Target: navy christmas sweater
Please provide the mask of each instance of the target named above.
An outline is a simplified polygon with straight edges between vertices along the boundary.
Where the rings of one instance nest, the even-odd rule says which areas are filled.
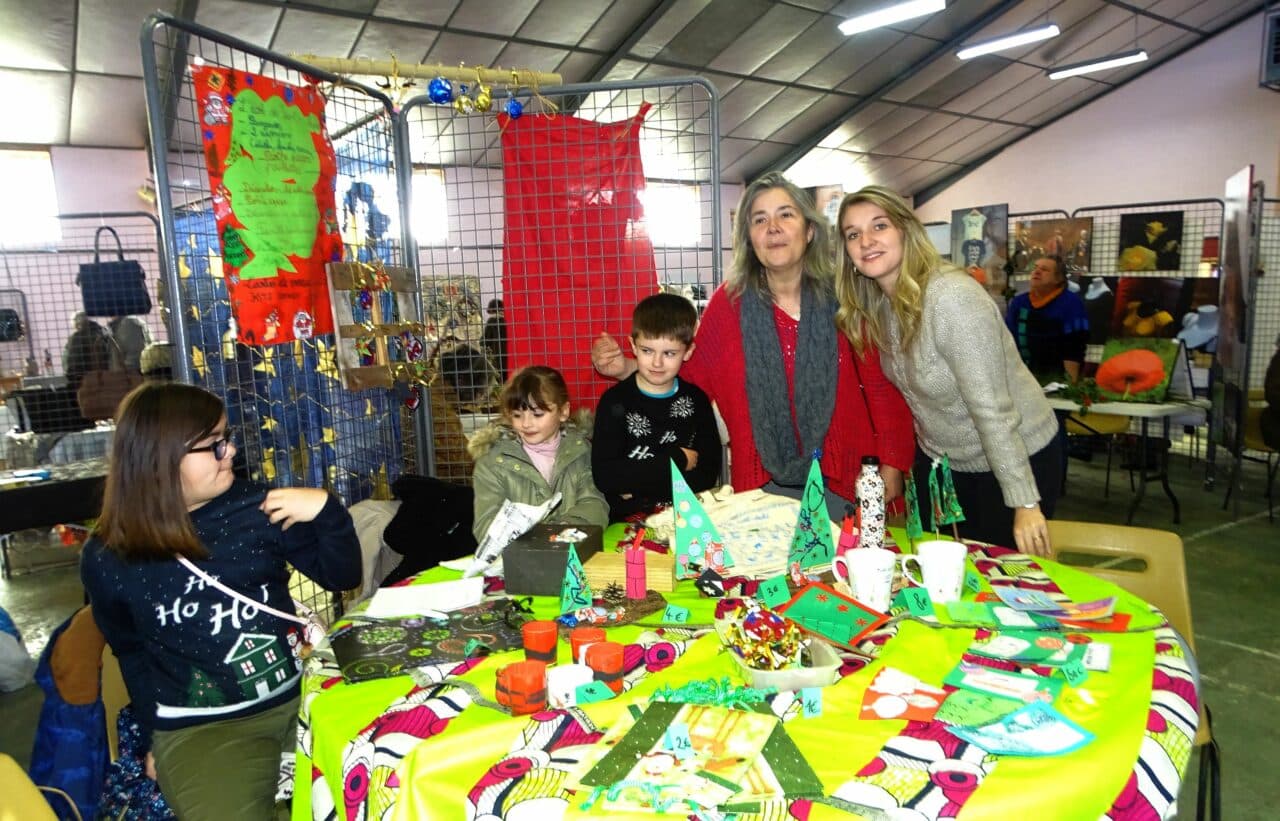
[[[301,640],[301,626],[249,606],[212,587],[174,560],[126,562],[95,537],[86,541],[81,558],[81,575],[97,623],[115,653],[140,722],[150,729],[168,730],[259,713],[286,702],[298,693],[301,665],[292,649]],[[361,553],[350,515],[332,495],[313,522],[296,523],[285,532],[259,509],[268,488],[237,479],[229,490],[190,513],[197,534],[211,556],[194,564],[233,590],[282,612],[295,612],[288,590],[289,564],[327,590],[356,587],[361,581]]]

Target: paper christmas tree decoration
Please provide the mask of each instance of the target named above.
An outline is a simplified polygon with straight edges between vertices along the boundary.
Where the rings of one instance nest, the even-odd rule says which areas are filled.
[[[696,578],[703,569],[711,569],[725,576],[724,570],[734,565],[729,552],[710,518],[676,465],[671,460],[674,527],[674,548],[677,578]]]
[[[807,479],[791,544],[788,561],[789,567],[798,564],[802,570],[818,565],[830,564],[835,554],[831,533],[829,513],[826,502],[824,483],[818,460],[814,459]]]
[[[562,584],[560,598],[560,610],[562,614],[572,612],[579,609],[591,606],[592,602],[591,590],[586,577],[585,571],[574,546],[569,546],[567,553],[566,569]]]
[[[940,460],[934,460],[931,466],[928,483],[929,487],[933,522],[934,531],[943,525],[953,524],[966,520],[956,494],[948,456],[944,454]]]
[[[912,471],[908,470],[905,480],[906,532],[909,542],[913,543],[923,537],[923,528],[920,514],[919,501]]]
[[[822,583],[811,583],[799,591],[791,600],[775,609],[808,631],[816,634],[832,642],[852,649],[862,637],[888,621],[889,616],[872,609]]]

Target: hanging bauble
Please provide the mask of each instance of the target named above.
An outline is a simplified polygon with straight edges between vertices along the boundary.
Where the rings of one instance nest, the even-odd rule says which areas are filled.
[[[457,112],[461,114],[468,115],[474,112],[476,108],[475,102],[466,94],[460,94],[454,100],[454,107]]]
[[[416,410],[420,404],[422,399],[421,390],[418,386],[412,386],[405,397],[404,402],[405,407],[410,410]]]
[[[358,298],[359,304],[362,309],[369,310],[372,304],[372,294],[367,288],[360,290]]]
[[[491,92],[491,87],[478,83],[476,92],[473,99],[476,110],[480,112],[488,112],[491,108],[492,103]]]
[[[436,77],[431,80],[428,86],[428,96],[431,101],[436,104],[448,104],[454,99],[454,93],[452,83],[447,79],[443,77]]]
[[[505,107],[506,114],[512,119],[518,119],[522,116],[524,107],[522,103],[513,97],[506,102]]]

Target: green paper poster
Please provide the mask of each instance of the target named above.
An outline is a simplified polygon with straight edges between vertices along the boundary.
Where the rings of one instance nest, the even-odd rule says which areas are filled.
[[[819,463],[816,459],[812,462],[801,501],[798,516],[788,558],[788,566],[798,564],[802,570],[818,565],[830,564],[836,553],[831,535],[830,518],[826,502],[825,489]]]
[[[591,606],[592,600],[590,587],[585,575],[585,571],[575,548],[572,544],[568,549],[565,574],[562,584],[560,598],[560,610],[562,614],[571,612],[582,608]]]
[[[676,465],[671,460],[674,527],[674,551],[678,578],[696,578],[704,568],[710,568],[723,576],[726,569],[733,566],[732,558],[715,526]]]

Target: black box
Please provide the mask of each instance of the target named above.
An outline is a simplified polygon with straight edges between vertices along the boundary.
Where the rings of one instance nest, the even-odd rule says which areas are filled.
[[[529,531],[509,544],[502,553],[506,592],[515,595],[559,596],[566,569],[568,549],[572,544],[576,549],[580,562],[585,564],[589,557],[601,551],[603,544],[603,528],[595,525],[546,523],[536,525]],[[573,529],[586,536],[579,541],[574,542],[564,539]]]

